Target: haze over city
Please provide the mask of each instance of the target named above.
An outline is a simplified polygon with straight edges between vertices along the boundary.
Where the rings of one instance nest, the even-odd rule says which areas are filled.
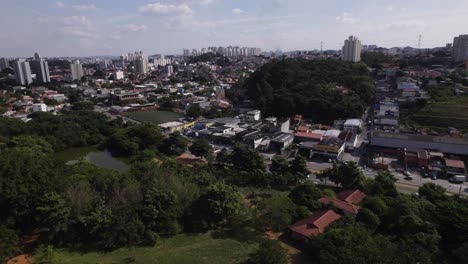
[[[373,44],[385,47],[418,46],[418,35],[422,35],[421,47],[443,46],[453,41],[453,37],[463,33],[467,23],[468,1],[461,0],[445,1],[434,0],[400,1],[387,1],[377,0],[351,1],[263,0],[253,1],[243,0],[235,1],[213,0],[161,0],[113,1],[109,0],[93,1],[74,1],[70,0],[54,1],[41,1],[19,0],[17,1],[2,1],[2,14],[0,21],[4,26],[0,29],[0,55],[11,57],[31,56],[31,51],[38,51],[44,56],[67,56],[118,55],[131,50],[142,50],[146,53],[180,54],[183,48],[197,48],[222,45],[255,46],[267,50],[306,50],[319,49],[322,40],[324,49],[340,49],[343,44],[343,39],[352,34],[358,36],[364,44]]]

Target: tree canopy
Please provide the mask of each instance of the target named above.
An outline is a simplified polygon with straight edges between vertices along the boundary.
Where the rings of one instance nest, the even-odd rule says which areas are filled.
[[[246,80],[244,86],[248,91],[249,95],[255,102],[256,108],[260,110],[267,116],[289,117],[296,114],[300,114],[317,122],[331,123],[336,119],[361,116],[372,98],[374,89],[365,64],[356,64],[335,60],[321,60],[287,59],[275,59],[264,65]]]

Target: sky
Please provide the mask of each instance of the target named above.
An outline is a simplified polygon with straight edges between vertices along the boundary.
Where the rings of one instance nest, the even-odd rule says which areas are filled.
[[[391,1],[377,0],[131,0],[124,1],[117,0],[0,0],[0,57],[31,57],[36,51],[45,57],[66,56],[118,55],[139,50],[149,54],[181,54],[183,48],[199,48],[211,46],[239,46],[258,47],[264,50],[308,50],[319,49],[322,40],[324,49],[339,49],[350,35],[355,35],[365,44],[373,44],[384,47],[407,46],[418,47],[418,35],[422,35],[421,47],[443,46],[453,41],[453,37],[460,34],[468,34],[468,0],[395,0]]]

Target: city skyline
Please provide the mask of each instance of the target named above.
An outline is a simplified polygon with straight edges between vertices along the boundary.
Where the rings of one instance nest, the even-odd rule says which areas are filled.
[[[19,0],[12,3],[6,2],[1,4],[5,11],[0,19],[7,26],[0,29],[0,57],[29,57],[32,51],[37,51],[45,57],[73,56],[114,55],[122,54],[129,50],[140,49],[147,54],[181,54],[183,48],[199,48],[211,46],[227,46],[231,45],[259,47],[263,50],[307,50],[320,49],[321,40],[325,49],[341,50],[344,40],[350,35],[355,35],[365,44],[373,44],[386,47],[417,46],[418,34],[423,35],[421,48],[442,46],[453,41],[453,37],[466,33],[464,26],[468,21],[464,14],[468,11],[468,2],[461,0],[454,0],[448,5],[442,1],[386,1],[346,1],[332,0],[327,2],[298,0],[288,1],[280,0],[238,1],[210,0],[140,0],[128,2],[120,2],[107,0],[97,1],[80,1],[76,0],[46,1]]]

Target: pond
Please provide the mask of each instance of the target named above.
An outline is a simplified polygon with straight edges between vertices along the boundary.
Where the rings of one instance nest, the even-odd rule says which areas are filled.
[[[113,170],[124,173],[130,169],[130,166],[124,162],[112,156],[112,155],[108,150],[101,151],[94,147],[87,147],[85,148],[81,148],[71,149],[61,152],[57,153],[57,157],[62,160],[66,162],[67,165],[71,165],[78,162],[78,160],[83,158],[95,165],[102,168]]]

